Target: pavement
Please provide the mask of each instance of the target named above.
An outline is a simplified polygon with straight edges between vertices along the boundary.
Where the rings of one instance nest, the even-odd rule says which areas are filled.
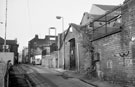
[[[97,87],[123,87],[125,86],[121,86],[116,84],[112,84],[106,81],[102,81],[98,79],[95,78],[91,79],[85,78],[87,77],[83,74],[81,74],[75,71],[72,71],[60,69],[54,69],[57,71],[61,73],[64,77],[69,78],[76,78],[84,82],[94,86]],[[128,86],[127,85],[127,87],[128,87]]]
[[[9,87],[30,87],[30,85],[26,77],[25,76],[25,72],[18,66],[14,65],[11,69],[9,73]]]

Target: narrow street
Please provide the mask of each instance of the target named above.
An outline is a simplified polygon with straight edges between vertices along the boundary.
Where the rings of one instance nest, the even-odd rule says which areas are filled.
[[[10,85],[10,87],[14,87],[14,86],[16,87],[95,87],[93,86],[83,82],[78,79],[74,78],[65,78],[61,75],[63,74],[59,72],[52,69],[45,68],[41,66],[25,65],[21,65],[17,66],[14,67],[17,67],[16,72],[19,72],[23,73],[25,76],[24,77],[23,79],[26,79],[24,80],[15,80],[17,78],[13,78],[14,80],[15,81],[16,81],[16,84],[13,86],[14,85]],[[17,73],[14,75],[17,75],[17,76],[14,76],[15,77],[19,76],[18,75],[18,74]],[[12,78],[10,80],[12,81]],[[24,73],[25,71],[25,74],[24,74]],[[13,77],[13,76],[10,76],[12,77]]]
[[[81,1],[73,0],[0,0],[0,65],[0,87],[135,87],[135,0],[79,0]]]

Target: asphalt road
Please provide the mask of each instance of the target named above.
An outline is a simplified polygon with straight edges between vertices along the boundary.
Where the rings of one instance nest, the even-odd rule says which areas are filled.
[[[93,86],[92,86],[79,80],[80,79],[72,78],[64,78],[61,73],[60,73],[56,71],[51,69],[45,68],[41,66],[25,65],[21,65],[22,68],[26,71],[28,78],[28,79],[30,82],[32,86],[33,87],[95,87]]]
[[[18,86],[17,85],[16,83],[16,86],[14,87],[93,87],[95,87],[91,85],[81,81],[79,79],[73,78],[64,78],[62,74],[62,73],[56,71],[52,69],[45,68],[41,66],[26,65],[22,64],[23,65],[19,65],[17,68],[18,72],[22,73],[23,71],[23,77],[24,75],[25,79],[27,79],[27,83],[26,80],[19,80],[17,80],[22,82],[16,82],[21,84],[18,84]],[[30,85],[25,85],[28,84]],[[20,70],[22,71],[19,71]]]

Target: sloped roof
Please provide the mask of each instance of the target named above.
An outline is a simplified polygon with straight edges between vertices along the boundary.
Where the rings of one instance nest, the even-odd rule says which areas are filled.
[[[124,3],[128,3],[126,2],[130,1],[132,0],[125,0]]]
[[[70,32],[70,28],[73,27],[75,27],[73,28],[77,30],[76,31],[80,32],[81,29],[87,25],[79,25],[72,23],[71,22],[67,30],[66,31],[66,32],[63,37],[65,38],[63,39],[59,49],[61,49],[62,46],[64,41],[65,41],[65,40],[67,36]]]
[[[114,5],[106,5],[94,4],[95,5],[102,9],[107,11],[111,10],[116,7],[118,6]]]
[[[95,19],[101,16],[102,15],[90,14],[90,16],[91,16]]]

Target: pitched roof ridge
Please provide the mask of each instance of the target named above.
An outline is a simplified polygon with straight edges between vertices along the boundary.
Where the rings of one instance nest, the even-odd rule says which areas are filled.
[[[93,5],[104,6],[117,6],[119,5],[114,5],[102,4],[95,4]]]

